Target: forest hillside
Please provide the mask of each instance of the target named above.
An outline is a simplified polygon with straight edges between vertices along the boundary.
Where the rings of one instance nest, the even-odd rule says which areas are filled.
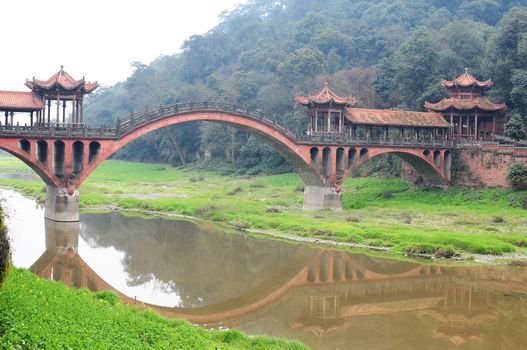
[[[120,117],[160,104],[207,100],[233,103],[258,109],[278,117],[282,123],[302,133],[307,125],[303,110],[294,102],[294,95],[316,93],[327,80],[336,93],[356,95],[363,107],[422,109],[425,100],[436,101],[447,95],[438,82],[443,78],[451,79],[461,74],[465,66],[479,79],[492,79],[495,84],[489,94],[494,101],[508,103],[509,130],[517,138],[525,138],[524,130],[527,123],[527,0],[250,0],[232,11],[223,14],[218,25],[205,34],[190,37],[177,54],[159,57],[149,65],[133,61],[134,72],[126,81],[101,89],[89,98],[86,108],[87,120],[90,125],[108,124]],[[204,161],[234,165],[241,173],[276,172],[289,170],[287,164],[268,146],[244,132],[227,126],[203,122],[174,126],[151,133],[130,144],[117,154],[118,158],[152,162],[166,162],[177,165]],[[171,40],[168,33],[164,40]]]

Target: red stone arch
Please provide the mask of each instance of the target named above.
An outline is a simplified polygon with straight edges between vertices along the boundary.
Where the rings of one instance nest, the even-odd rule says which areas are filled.
[[[278,127],[271,123],[246,116],[233,113],[218,111],[189,111],[191,112],[181,113],[153,120],[130,131],[125,134],[118,140],[100,140],[101,147],[100,152],[96,159],[89,163],[77,180],[77,186],[80,186],[93,170],[115,152],[130,142],[148,133],[168,126],[173,125],[196,121],[205,121],[221,123],[236,127],[244,130],[263,139],[282,155],[303,179],[306,185],[319,186],[324,186],[324,181],[316,168],[312,167],[311,150],[310,146],[297,143],[293,137],[285,133]]]
[[[447,185],[450,180],[450,168],[448,156],[445,164],[445,153],[450,151],[443,149],[429,148],[425,149],[421,148],[404,148],[362,147],[354,149],[358,156],[355,161],[348,169],[346,175],[350,176],[357,167],[374,158],[383,154],[392,154],[396,155],[413,166],[427,184]]]
[[[48,167],[37,159],[36,155],[37,149],[37,139],[22,139],[14,138],[12,139],[4,139],[0,144],[0,148],[21,160],[29,167],[48,185],[60,186],[61,181],[50,173]],[[47,142],[48,149],[47,150],[48,163],[52,161],[50,149],[53,147],[53,143]],[[29,151],[23,149],[29,145]]]

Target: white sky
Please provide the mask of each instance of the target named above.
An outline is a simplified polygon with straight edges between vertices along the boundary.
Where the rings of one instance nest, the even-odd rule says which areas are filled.
[[[0,2],[1,26],[2,30],[0,52],[0,90],[11,90],[26,91],[24,84],[26,78],[47,79],[64,65],[64,69],[78,80],[83,76],[89,81],[97,81],[103,85],[112,85],[127,78],[131,73],[130,62],[139,61],[148,64],[161,54],[172,54],[179,51],[184,40],[195,34],[202,34],[217,25],[219,15],[222,11],[231,9],[245,0],[192,0],[188,1],[162,0],[89,0],[85,1],[67,0],[8,0]]]

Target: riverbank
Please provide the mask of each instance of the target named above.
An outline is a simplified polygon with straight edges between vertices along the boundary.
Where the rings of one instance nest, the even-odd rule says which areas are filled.
[[[116,293],[106,291],[94,293],[85,289],[69,288],[60,283],[40,278],[26,270],[12,269],[4,285],[0,290],[0,349],[153,349],[276,349],[299,350],[308,348],[297,342],[262,336],[248,336],[237,330],[217,331],[206,330],[182,320],[165,318],[150,310],[121,304]]]
[[[395,251],[451,256],[455,253],[498,254],[516,252],[522,254],[527,253],[527,210],[523,209],[527,192],[506,189],[416,188],[398,179],[355,178],[346,180],[344,187],[344,210],[340,212],[324,211],[302,212],[303,189],[301,179],[295,174],[244,177],[227,175],[199,169],[176,169],[167,165],[137,163],[111,160],[103,163],[81,187],[80,204],[84,210],[99,207],[147,210],[171,214],[189,215],[214,221],[241,229],[292,234],[299,236],[385,248]],[[40,180],[22,180],[1,178],[0,185],[13,187],[27,194],[44,199],[43,184]],[[3,173],[32,171],[13,157],[0,157],[0,168]]]

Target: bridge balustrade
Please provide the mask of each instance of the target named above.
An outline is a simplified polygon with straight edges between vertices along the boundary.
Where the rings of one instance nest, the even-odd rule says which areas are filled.
[[[223,112],[237,115],[263,122],[282,132],[298,142],[303,143],[309,143],[360,145],[403,146],[452,147],[454,143],[450,140],[418,137],[408,138],[360,137],[354,137],[344,134],[308,135],[299,135],[278,123],[275,117],[254,109],[221,102],[204,101],[200,102],[181,103],[148,108],[141,112],[135,113],[123,118],[119,118],[112,124],[95,128],[82,124],[54,124],[48,125],[38,124],[34,126],[0,125],[0,135],[19,136],[23,137],[32,136],[64,136],[71,137],[78,136],[117,139],[129,132],[153,121],[179,114],[194,112]]]

